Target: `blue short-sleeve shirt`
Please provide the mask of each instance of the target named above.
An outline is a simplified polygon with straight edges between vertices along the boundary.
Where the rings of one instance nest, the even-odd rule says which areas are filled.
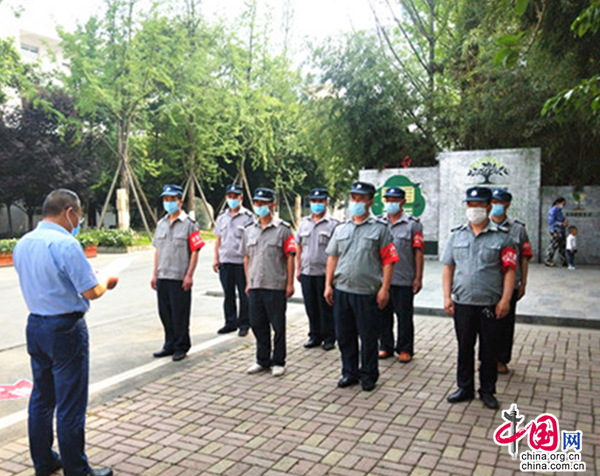
[[[41,221],[35,229],[24,236],[17,244],[13,253],[13,261],[19,277],[22,293],[30,313],[46,316],[89,311],[89,300],[82,296],[82,293],[98,285],[98,280],[78,241],[64,228],[52,222]]]

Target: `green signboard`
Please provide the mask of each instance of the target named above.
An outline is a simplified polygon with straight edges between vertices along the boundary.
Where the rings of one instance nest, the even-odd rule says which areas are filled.
[[[406,202],[404,209],[407,213],[415,217],[418,217],[422,215],[425,209],[426,203],[419,184],[414,184],[408,177],[401,175],[395,175],[386,180],[385,184],[380,188],[377,191],[374,198],[374,204],[371,211],[376,215],[380,215],[384,213],[383,199],[383,195],[386,189],[390,187],[400,187],[405,191],[406,197]]]

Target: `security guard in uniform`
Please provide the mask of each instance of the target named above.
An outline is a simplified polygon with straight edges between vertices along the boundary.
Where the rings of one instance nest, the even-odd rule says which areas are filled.
[[[301,220],[296,234],[297,256],[297,279],[301,284],[306,312],[309,320],[309,340],[304,344],[305,348],[319,347],[323,343],[323,349],[328,351],[334,349],[335,337],[335,330],[332,307],[324,299],[325,283],[325,275],[327,256],[325,250],[339,221],[327,214],[328,191],[321,188],[314,188],[309,195],[311,214]]]
[[[246,293],[246,279],[243,264],[243,257],[240,252],[240,245],[245,227],[254,222],[254,218],[251,212],[242,206],[243,200],[243,190],[239,185],[231,184],[225,188],[226,201],[228,208],[221,212],[217,218],[214,232],[217,237],[215,246],[213,268],[218,273],[224,293],[224,303],[225,325],[218,331],[219,335],[239,330],[239,336],[243,337],[247,335],[250,327],[248,309],[248,299]],[[237,312],[236,300],[236,288],[239,298],[239,316]]]
[[[381,313],[380,344],[379,358],[383,359],[393,355],[394,349],[399,355],[398,362],[405,363],[411,362],[414,352],[414,325],[413,321],[414,309],[413,304],[415,295],[421,290],[424,264],[424,250],[423,227],[419,220],[404,213],[403,207],[406,202],[404,189],[397,187],[388,187],[384,193],[386,215],[381,219],[389,226],[399,258],[399,263],[394,266],[394,272],[390,289],[390,302]],[[394,318],[394,312],[397,316],[398,322],[397,341],[395,347],[393,330]]]
[[[512,196],[506,189],[494,188],[492,192],[492,208],[490,216],[494,224],[507,229],[516,245],[517,261],[515,288],[511,301],[510,311],[505,318],[499,321],[499,325],[497,365],[499,374],[508,374],[508,369],[507,365],[511,359],[514,334],[517,301],[525,295],[528,273],[529,260],[533,257],[531,246],[524,223],[517,220],[508,219],[507,212],[512,200]]]
[[[189,327],[191,304],[191,289],[193,285],[193,275],[197,265],[199,252],[205,244],[200,235],[198,225],[182,210],[183,202],[183,190],[179,185],[164,185],[162,195],[163,207],[167,214],[158,223],[152,244],[156,249],[151,287],[157,291],[159,313],[165,335],[163,348],[152,355],[157,358],[171,356],[173,361],[183,360],[191,346]]]
[[[476,340],[479,335],[481,365],[479,373],[480,379],[479,397],[487,408],[497,409],[499,405],[495,396],[497,376],[496,354],[497,320],[505,317],[510,309],[510,303],[514,288],[517,257],[514,244],[507,229],[495,226],[489,219],[492,194],[490,189],[483,187],[471,187],[466,193],[468,223],[453,229],[441,259],[444,265],[442,278],[445,310],[453,318],[458,342],[457,390],[446,397],[449,404],[474,399],[474,351]]]
[[[286,347],[286,301],[294,294],[294,270],[296,249],[295,240],[290,225],[274,216],[275,191],[265,188],[257,188],[253,197],[253,208],[259,220],[245,228],[240,249],[243,256],[247,282],[247,293],[249,297],[250,325],[257,342],[256,361],[246,372],[252,374],[271,369],[273,376],[282,376],[285,371]],[[271,343],[271,326],[274,332],[273,347]]]
[[[342,388],[357,384],[360,380],[363,390],[370,391],[374,389],[379,375],[377,345],[379,329],[378,308],[383,309],[388,303],[394,263],[398,262],[398,256],[389,231],[384,223],[369,215],[376,189],[370,182],[353,182],[350,194],[350,211],[352,218],[337,227],[326,250],[329,256],[327,261],[325,298],[329,304],[333,306],[336,335],[342,358],[342,376],[337,385]],[[360,338],[360,350],[361,364],[359,369],[359,349],[358,338]]]

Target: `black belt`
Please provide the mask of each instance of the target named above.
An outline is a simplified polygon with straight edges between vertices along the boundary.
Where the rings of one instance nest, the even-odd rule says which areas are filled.
[[[85,313],[81,312],[72,312],[74,313],[69,313],[54,315],[41,315],[33,313],[32,314],[33,316],[41,318],[69,318],[78,319],[83,318]]]

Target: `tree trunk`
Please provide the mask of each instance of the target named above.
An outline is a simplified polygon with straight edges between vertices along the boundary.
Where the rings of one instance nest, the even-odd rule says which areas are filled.
[[[12,219],[11,208],[11,203],[5,203],[5,205],[7,212],[8,229],[9,233],[9,237],[13,238],[14,234],[13,225]]]
[[[189,179],[188,202],[188,212],[195,211],[195,200],[196,196],[195,185],[195,170],[196,154],[194,132],[193,127],[190,125],[188,129],[189,151],[188,165],[189,169]],[[196,219],[195,214],[192,218]]]

